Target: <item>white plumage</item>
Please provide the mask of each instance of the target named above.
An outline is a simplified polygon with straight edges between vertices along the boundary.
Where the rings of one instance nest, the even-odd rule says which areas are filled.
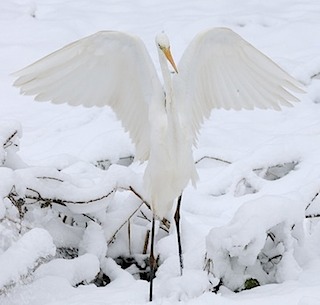
[[[154,214],[161,218],[171,209],[174,199],[178,197],[189,181],[196,182],[197,176],[192,155],[192,145],[196,143],[196,138],[204,119],[208,118],[213,108],[237,109],[272,108],[277,110],[299,100],[289,91],[302,92],[299,83],[268,58],[228,28],[214,28],[197,35],[186,50],[177,68],[171,56],[169,41],[165,34],[158,35],[156,39],[164,83],[163,88],[145,46],[139,38],[121,32],[102,31],[72,43],[15,73],[18,78],[14,85],[20,87],[23,94],[34,95],[36,100],[81,105],[88,107],[109,105],[114,111],[136,146],[136,159],[148,162],[144,177],[144,181],[147,198],[152,207]],[[167,58],[177,73],[170,73],[167,63]]]

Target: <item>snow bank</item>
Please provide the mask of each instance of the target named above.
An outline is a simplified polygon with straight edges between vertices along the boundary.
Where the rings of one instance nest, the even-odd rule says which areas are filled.
[[[29,271],[36,267],[40,260],[49,256],[55,254],[55,247],[51,237],[46,230],[35,228],[23,235],[20,240],[19,240],[0,256],[0,288],[17,282],[22,277],[27,275]]]

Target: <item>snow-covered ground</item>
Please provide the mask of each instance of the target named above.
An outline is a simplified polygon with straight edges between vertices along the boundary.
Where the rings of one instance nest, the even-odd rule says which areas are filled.
[[[159,72],[159,67],[154,40],[155,34],[164,30],[171,39],[171,50],[177,62],[188,44],[197,32],[213,27],[229,27],[270,57],[305,86],[306,94],[299,96],[301,102],[280,112],[268,110],[240,111],[214,110],[210,119],[204,125],[194,154],[200,179],[196,190],[191,185],[184,191],[182,207],[182,239],[185,265],[184,276],[180,276],[174,225],[168,230],[163,223],[157,235],[157,251],[160,265],[155,282],[154,304],[210,304],[263,305],[286,304],[309,305],[320,304],[320,225],[317,217],[320,213],[320,121],[320,3],[315,0],[297,0],[243,1],[231,0],[183,1],[23,0],[0,1],[0,143],[0,281],[0,305],[146,304],[148,299],[148,282],[137,278],[138,267],[133,263],[126,271],[119,266],[119,257],[132,257],[141,269],[145,265],[144,242],[149,226],[150,210],[127,188],[132,187],[142,195],[141,182],[145,164],[133,163],[127,168],[135,149],[110,109],[85,108],[34,102],[32,97],[21,96],[12,85],[14,79],[10,74],[70,42],[101,30],[120,30],[141,36]],[[108,276],[111,283],[101,287],[96,287],[98,272]],[[248,290],[242,290],[253,283],[261,286]],[[114,163],[107,171],[101,168]]]

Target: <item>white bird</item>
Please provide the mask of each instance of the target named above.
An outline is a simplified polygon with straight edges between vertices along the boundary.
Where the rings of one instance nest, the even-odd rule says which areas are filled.
[[[142,41],[134,36],[116,31],[102,31],[72,43],[15,73],[18,78],[13,85],[20,87],[23,94],[34,95],[36,100],[73,105],[94,106],[111,106],[124,128],[129,134],[136,148],[136,160],[148,161],[144,176],[144,185],[146,193],[146,199],[150,204],[154,215],[150,256],[151,272],[150,300],[152,300],[152,280],[154,276],[155,263],[153,254],[154,232],[154,217],[162,218],[171,210],[175,199],[179,197],[178,203],[180,207],[181,193],[190,181],[195,185],[198,178],[192,154],[192,146],[197,142],[197,135],[204,119],[208,118],[213,108],[236,109],[271,108],[279,110],[281,106],[290,106],[298,100],[290,91],[301,93],[300,84],[271,60],[231,30],[226,28],[214,28],[198,34],[192,41],[183,55],[177,69],[171,54],[168,36],[162,33],[155,37],[164,84],[163,88],[151,59]],[[181,245],[179,241],[180,265],[182,269]],[[176,73],[169,72],[168,60]],[[178,230],[179,212],[175,217]]]

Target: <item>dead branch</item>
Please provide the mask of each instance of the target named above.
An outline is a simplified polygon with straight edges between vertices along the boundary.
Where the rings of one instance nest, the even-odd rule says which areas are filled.
[[[209,159],[214,160],[228,164],[232,164],[232,162],[219,158],[215,157],[208,156],[204,156],[202,157],[196,161],[195,160],[195,164],[197,164],[203,160],[205,159]]]
[[[306,215],[305,218],[316,218],[320,217],[320,214],[308,214],[310,215]]]
[[[104,199],[108,197],[117,190],[115,188],[113,189],[108,193],[100,197],[89,200],[81,201],[77,201],[67,200],[56,198],[50,198],[42,197],[40,193],[37,191],[33,189],[29,188],[27,188],[28,191],[33,192],[37,194],[37,196],[27,195],[25,197],[26,199],[35,200],[38,202],[42,202],[52,204],[52,203],[61,205],[66,206],[68,205],[66,204],[88,204],[103,200]]]
[[[147,252],[149,242],[150,234],[150,230],[148,229],[146,233],[144,244],[143,250],[142,254],[146,254]]]
[[[26,204],[26,200],[33,201],[27,204],[34,204],[39,203],[41,208],[52,207],[55,203],[62,206],[67,207],[67,204],[88,204],[96,202],[104,199],[111,195],[116,189],[113,189],[108,193],[100,197],[85,201],[73,201],[56,198],[51,198],[43,197],[40,192],[34,189],[30,188],[25,188],[32,194],[26,194],[23,198],[19,197],[15,190],[14,186],[7,197],[18,210],[20,219],[24,217],[25,212],[27,211]],[[98,220],[91,216],[82,212],[81,215],[89,219],[89,220],[100,224]],[[39,177],[45,179],[51,179],[60,181],[60,179],[49,177]]]
[[[170,225],[170,221],[165,218],[163,218],[161,222],[160,229],[161,229],[167,233],[169,233]],[[141,209],[140,214],[142,215],[137,216],[137,217],[145,220],[149,222],[150,224],[151,222],[151,221],[145,214]]]
[[[305,210],[306,210],[310,207],[314,200],[318,197],[319,193],[318,191],[311,200],[309,204],[306,206]]]
[[[127,230],[128,234],[128,245],[129,253],[130,257],[132,255],[131,246],[131,227],[130,218],[128,221],[128,225],[127,229],[129,230]]]
[[[130,220],[134,215],[141,207],[144,203],[145,202],[141,202],[140,204],[129,216],[121,225],[114,233],[111,238],[110,240],[109,238],[108,245],[109,245],[114,241],[115,237],[118,233]]]
[[[128,188],[121,187],[120,189],[128,191],[130,191],[136,195],[142,202],[143,203],[151,210],[151,207],[149,203],[145,200],[144,199],[132,186],[128,186],[130,187]],[[164,231],[169,232],[170,226],[170,221],[168,219],[164,218],[161,221],[161,222],[165,228],[161,227]],[[151,222],[143,212],[141,211],[142,216],[150,222]]]
[[[35,178],[40,179],[54,180],[60,182],[65,182],[63,180],[58,178],[46,176],[39,176]]]
[[[18,133],[18,132],[16,129],[6,140],[3,145],[3,148],[6,148],[12,145],[14,143],[11,141]]]
[[[128,190],[134,193],[151,211],[151,207],[147,201],[145,200],[144,199],[132,186],[128,186],[130,187],[126,190]]]

